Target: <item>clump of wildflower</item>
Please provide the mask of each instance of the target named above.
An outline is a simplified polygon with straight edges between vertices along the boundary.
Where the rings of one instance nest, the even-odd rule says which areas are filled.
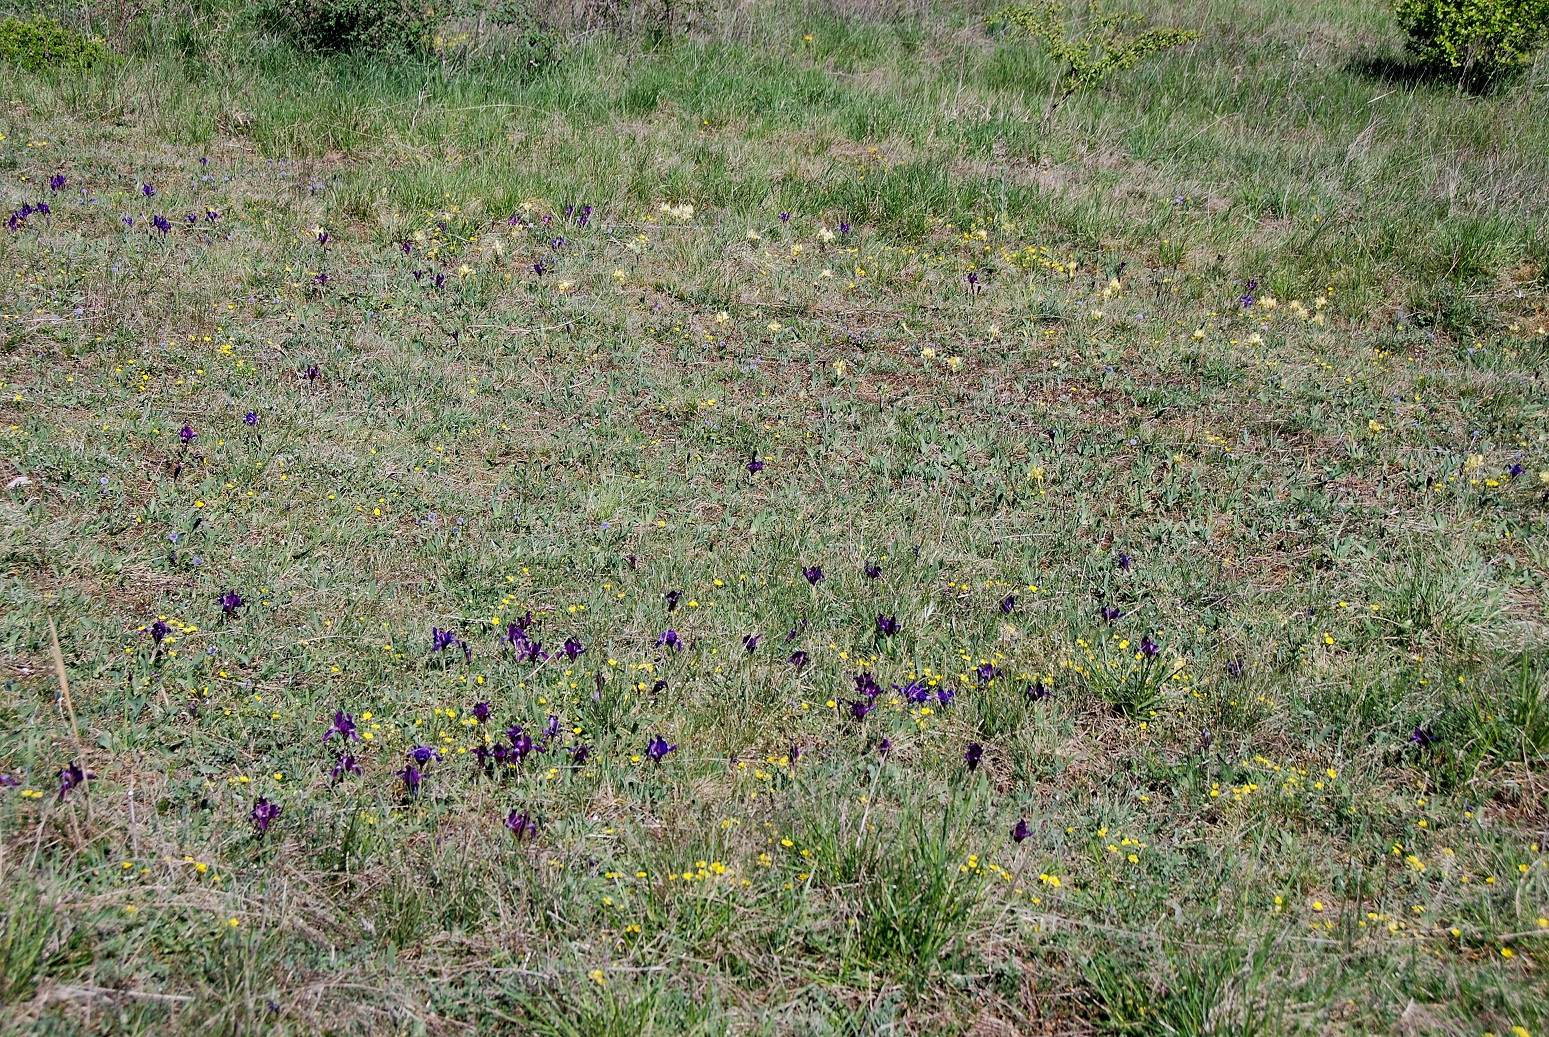
[[[537,833],[537,824],[530,814],[512,809],[509,813],[504,823],[506,828],[513,833],[514,837],[519,841],[524,838],[535,837]]]
[[[668,743],[663,737],[656,735],[651,738],[647,744],[646,755],[654,762],[659,764],[667,754],[677,750],[677,745]]]
[[[228,617],[234,616],[237,609],[243,607],[246,603],[239,593],[234,590],[227,590],[218,599],[224,615]]]
[[[278,817],[281,811],[280,806],[272,802],[265,797],[260,797],[252,808],[248,819],[260,835],[265,834],[270,826]]]
[[[405,793],[410,796],[414,796],[419,792],[423,779],[422,773],[414,764],[410,763],[396,773],[403,782],[405,787]]]
[[[72,762],[57,772],[60,783],[57,799],[61,802],[69,792],[74,788],[96,778],[96,774],[85,772],[78,763]]]
[[[683,644],[678,634],[672,629],[668,629],[659,638],[657,642],[657,646],[669,648],[675,651],[679,651],[683,649]]]
[[[327,741],[337,734],[341,737],[341,741],[347,743],[352,740],[359,740],[359,735],[352,715],[339,708],[336,713],[332,724],[325,733],[323,741]]]

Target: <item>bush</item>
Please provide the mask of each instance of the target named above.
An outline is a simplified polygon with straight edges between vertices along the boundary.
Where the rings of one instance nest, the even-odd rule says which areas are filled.
[[[1061,0],[1043,0],[1039,3],[1004,6],[990,21],[991,28],[1018,37],[1036,39],[1045,44],[1058,69],[1044,117],[1052,115],[1073,93],[1100,85],[1107,77],[1130,69],[1149,56],[1198,40],[1199,33],[1173,28],[1148,28],[1141,16],[1126,12],[1108,12],[1100,0],[1091,0],[1081,12],[1070,12]]]
[[[1489,79],[1529,62],[1549,31],[1549,0],[1393,0],[1398,20],[1410,37],[1409,47],[1421,60],[1435,67],[1459,70],[1463,79]]]
[[[409,52],[424,48],[435,23],[434,10],[412,0],[268,0],[263,10],[263,19],[269,27],[305,49],[325,53],[338,53],[354,51],[383,52]]]
[[[106,61],[110,54],[101,40],[90,38],[48,19],[40,17],[28,22],[10,17],[0,22],[0,61],[34,72],[50,68],[72,71],[90,68]]]

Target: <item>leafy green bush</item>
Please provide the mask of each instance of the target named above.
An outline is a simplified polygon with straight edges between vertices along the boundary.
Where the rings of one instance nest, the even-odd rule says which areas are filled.
[[[1464,78],[1490,79],[1509,69],[1529,63],[1549,32],[1549,0],[1393,0],[1398,20],[1410,37],[1409,49],[1429,65],[1460,70]]]
[[[1175,28],[1146,28],[1142,16],[1129,13],[1109,13],[1099,0],[1091,0],[1083,16],[1072,15],[1059,0],[1046,0],[1042,3],[1013,5],[1001,9],[991,22],[992,28],[1043,41],[1059,69],[1044,116],[1049,116],[1076,91],[1097,86],[1110,75],[1132,68],[1147,56],[1198,40],[1199,33]]]
[[[305,49],[325,53],[338,53],[354,51],[383,52],[407,52],[423,49],[436,22],[434,9],[414,0],[267,0],[262,12],[264,22],[272,29]]]
[[[109,52],[101,40],[88,37],[49,19],[39,17],[29,22],[10,17],[0,22],[0,61],[34,72],[50,68],[72,71],[90,68],[107,60]]]

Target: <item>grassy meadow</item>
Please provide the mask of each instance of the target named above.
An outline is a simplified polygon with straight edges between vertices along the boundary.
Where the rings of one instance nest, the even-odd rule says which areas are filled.
[[[488,38],[484,21],[450,22],[421,57],[309,56],[224,0],[46,8],[117,55],[86,70],[0,71],[0,630],[0,1034],[936,1035],[1393,1033],[1543,1037],[1549,1032],[1549,403],[1549,61],[1480,94],[1415,71],[1390,13],[1375,0],[1137,2],[1152,20],[1201,34],[1043,115],[1055,71],[1040,48],[989,32],[990,4],[788,3],[703,7],[678,24]]]

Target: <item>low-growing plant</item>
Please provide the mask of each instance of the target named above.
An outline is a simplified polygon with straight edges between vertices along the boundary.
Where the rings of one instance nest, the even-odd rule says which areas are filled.
[[[1460,81],[1486,81],[1531,62],[1549,32],[1549,0],[1395,0],[1394,10],[1409,39],[1409,49],[1424,62],[1435,67],[1457,71]]]

